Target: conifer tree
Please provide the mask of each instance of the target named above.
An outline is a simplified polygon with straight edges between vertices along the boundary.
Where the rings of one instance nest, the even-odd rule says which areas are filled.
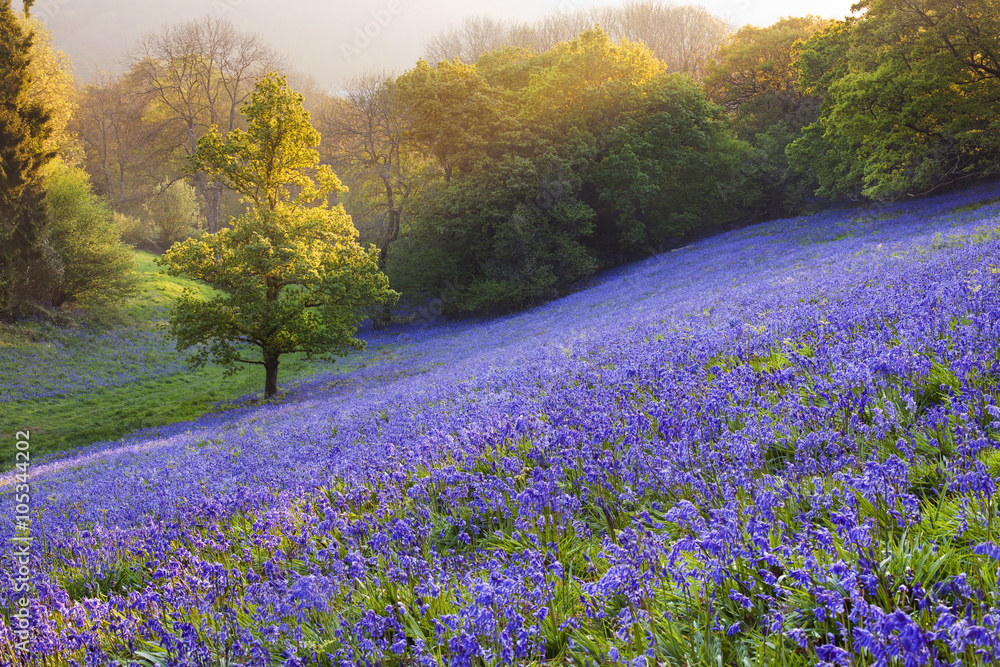
[[[37,256],[44,236],[47,217],[45,207],[45,190],[40,170],[54,155],[45,151],[43,144],[48,134],[48,114],[42,105],[30,101],[28,97],[31,36],[23,31],[8,0],[0,0],[0,312],[9,313],[14,290],[29,264]],[[25,12],[30,8],[31,2],[25,2]]]

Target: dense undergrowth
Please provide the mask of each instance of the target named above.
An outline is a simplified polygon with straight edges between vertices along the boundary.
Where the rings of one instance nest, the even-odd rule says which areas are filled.
[[[88,450],[34,471],[29,653],[15,653],[13,571],[6,559],[0,581],[0,657],[12,664],[262,665],[613,664],[648,665],[974,665],[1000,662],[1000,516],[997,505],[1000,358],[1000,209],[986,189],[871,212],[851,210],[775,222],[707,240],[606,276],[600,284],[534,311],[493,321],[391,331],[370,337],[404,352],[390,361],[302,386],[293,401],[239,410]],[[0,537],[13,537],[11,477],[5,478]]]

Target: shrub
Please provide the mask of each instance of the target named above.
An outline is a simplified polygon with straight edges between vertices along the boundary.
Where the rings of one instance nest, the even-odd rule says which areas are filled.
[[[146,224],[147,232],[146,244],[153,250],[164,251],[175,243],[201,234],[205,227],[195,189],[183,181],[175,181],[171,183],[164,182],[160,187],[158,193],[145,207],[147,214]]]
[[[49,261],[52,266],[45,271],[45,300],[36,296],[36,300],[46,301],[55,307],[70,303],[88,301],[121,301],[134,291],[132,255],[121,241],[119,229],[108,206],[93,193],[86,173],[81,169],[56,161],[47,171],[48,198],[47,203],[50,228],[47,244],[50,248]]]

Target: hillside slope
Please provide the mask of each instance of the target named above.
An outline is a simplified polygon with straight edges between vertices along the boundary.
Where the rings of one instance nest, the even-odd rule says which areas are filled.
[[[37,457],[57,455],[91,443],[116,439],[135,430],[186,421],[223,408],[231,401],[246,402],[261,394],[264,372],[254,367],[227,376],[221,367],[211,365],[191,372],[186,353],[178,352],[166,326],[171,306],[186,288],[205,298],[211,293],[210,288],[195,281],[166,275],[150,253],[134,252],[139,292],[120,310],[80,316],[76,325],[68,328],[38,321],[0,326],[0,433],[7,434],[26,429],[38,437],[32,454]],[[337,371],[343,365],[304,359],[304,355],[289,355],[283,360],[281,378],[283,389],[293,387],[300,378]],[[0,448],[0,471],[9,468],[15,456],[12,449]],[[353,355],[348,364],[364,363],[371,353]]]
[[[874,211],[848,210],[768,223],[704,241],[605,276],[599,284],[542,308],[497,320],[394,330],[370,338],[399,351],[395,358],[303,386],[293,401],[204,418],[158,434],[90,448],[74,458],[35,467],[32,492],[38,517],[31,576],[47,623],[35,625],[29,643],[62,664],[87,655],[94,665],[139,655],[149,664],[481,664],[574,661],[578,664],[986,664],[1000,660],[996,494],[1000,331],[1000,210],[993,187]],[[0,520],[4,543],[13,533],[9,475]],[[14,654],[13,633],[0,622],[0,656]],[[0,606],[13,608],[14,583],[0,579]]]

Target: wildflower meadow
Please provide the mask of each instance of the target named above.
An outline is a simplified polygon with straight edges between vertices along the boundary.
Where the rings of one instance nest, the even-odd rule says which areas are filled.
[[[386,354],[351,372],[315,375],[278,402],[253,403],[31,463],[26,503],[14,468],[0,473],[0,537],[6,546],[30,535],[23,573],[13,547],[0,558],[0,665],[164,666],[309,665],[843,665],[956,666],[1000,663],[1000,513],[996,499],[1000,456],[1000,206],[995,183],[950,195],[875,208],[846,208],[762,224],[707,239],[600,276],[567,297],[509,317],[393,327],[363,335]],[[69,369],[61,377],[9,389],[18,400],[59,385],[88,389]],[[124,355],[160,354],[156,343],[110,343]],[[30,523],[16,522],[18,504],[30,505]]]

